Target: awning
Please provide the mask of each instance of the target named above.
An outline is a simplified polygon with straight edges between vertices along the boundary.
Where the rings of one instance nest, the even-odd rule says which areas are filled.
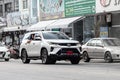
[[[23,30],[22,27],[23,26],[16,26],[14,27],[4,27],[3,30],[4,32],[11,31],[16,31]]]
[[[48,26],[56,21],[57,20],[51,20],[47,21],[41,21],[36,24],[33,25],[26,30],[28,31],[32,31],[45,30],[47,26]]]
[[[6,26],[6,23],[4,23],[0,22],[0,27],[2,27]]]
[[[49,25],[46,29],[59,28],[68,28],[70,25],[71,24],[75,22],[84,18],[83,16],[78,16],[80,17],[75,17],[69,18],[59,19],[53,23]]]

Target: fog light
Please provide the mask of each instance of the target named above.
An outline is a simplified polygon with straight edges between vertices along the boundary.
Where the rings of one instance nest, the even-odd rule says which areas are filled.
[[[119,57],[119,55],[116,56]]]
[[[82,47],[78,48],[81,50],[79,51],[82,51]]]
[[[53,48],[52,46],[50,51],[52,52],[54,50],[54,46]]]

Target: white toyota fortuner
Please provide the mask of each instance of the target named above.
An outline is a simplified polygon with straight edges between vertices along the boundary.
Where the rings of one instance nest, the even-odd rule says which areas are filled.
[[[26,33],[24,37],[20,46],[20,56],[22,60],[23,63],[29,63],[31,59],[34,60],[41,59],[43,64],[55,64],[57,60],[70,60],[72,64],[78,64],[81,58],[81,56],[80,52],[81,46],[78,41],[74,40],[70,40],[70,38],[68,36],[61,32],[55,31],[38,31],[36,32],[32,32]]]

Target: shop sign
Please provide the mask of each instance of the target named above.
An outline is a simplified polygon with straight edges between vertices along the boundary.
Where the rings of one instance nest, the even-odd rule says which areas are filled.
[[[95,0],[65,0],[65,17],[78,16],[89,14],[94,14],[95,12]]]
[[[7,25],[8,27],[21,26],[19,25],[25,26],[29,24],[29,17],[28,13],[23,12],[25,13],[15,12],[14,12],[12,13],[7,14]]]
[[[12,12],[14,13],[9,13],[7,16],[7,26],[10,27],[21,25],[21,13],[19,12]]]
[[[114,11],[116,11],[120,10],[120,0],[96,0],[96,13],[107,12]]]
[[[40,0],[39,7],[40,5],[40,20],[48,20],[52,19],[63,18],[65,16],[64,13],[64,0]]]
[[[100,27],[100,37],[106,38],[107,36],[108,38],[108,27]]]

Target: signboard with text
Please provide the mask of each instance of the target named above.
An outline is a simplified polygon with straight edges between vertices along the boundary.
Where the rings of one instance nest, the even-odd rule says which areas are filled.
[[[95,12],[95,0],[65,0],[65,17],[79,16],[84,15],[90,14],[94,14]]]
[[[61,18],[65,17],[64,12],[64,0],[40,0],[39,7],[40,5],[40,20],[47,20],[54,19]]]
[[[96,0],[96,13],[98,13],[107,12],[120,10],[120,0]]]
[[[106,38],[107,36],[108,38],[108,27],[100,27],[100,37]]]

